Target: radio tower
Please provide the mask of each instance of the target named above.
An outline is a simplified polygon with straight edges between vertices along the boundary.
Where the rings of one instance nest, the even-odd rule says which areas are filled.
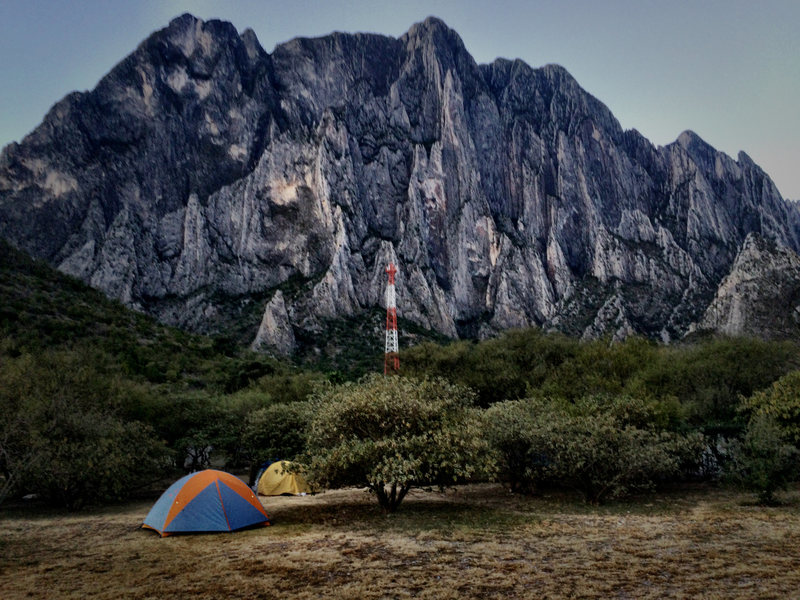
[[[399,372],[399,367],[397,321],[396,306],[395,283],[395,275],[397,271],[393,263],[390,262],[389,266],[385,269],[388,276],[388,283],[386,293],[386,304],[387,308],[386,325],[384,374]]]

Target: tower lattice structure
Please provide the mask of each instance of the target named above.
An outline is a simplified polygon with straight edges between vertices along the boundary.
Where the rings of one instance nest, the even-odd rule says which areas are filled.
[[[399,371],[398,340],[396,303],[395,284],[395,277],[397,270],[392,262],[386,269],[388,277],[388,283],[386,291],[386,305],[387,309],[386,320],[385,355],[384,374],[395,373]]]

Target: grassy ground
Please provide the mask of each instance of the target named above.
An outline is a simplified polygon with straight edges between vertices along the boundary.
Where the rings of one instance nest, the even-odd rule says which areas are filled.
[[[496,485],[466,486],[445,494],[412,492],[396,515],[382,515],[374,499],[361,490],[342,490],[304,498],[261,498],[274,524],[270,527],[229,534],[160,537],[138,527],[153,502],[139,502],[77,515],[7,508],[0,511],[0,596],[5,600],[20,598],[296,598],[783,598],[800,598],[800,492],[790,492],[781,507],[765,508],[746,503],[749,497],[714,489],[685,490],[653,496],[637,502],[594,507],[561,497],[528,498],[511,495]]]

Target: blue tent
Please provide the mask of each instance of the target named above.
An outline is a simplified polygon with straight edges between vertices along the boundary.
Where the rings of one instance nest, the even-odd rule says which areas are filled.
[[[143,527],[157,530],[163,537],[173,533],[186,532],[203,532],[232,531],[259,524],[269,525],[269,519],[256,495],[246,484],[236,477],[224,472],[210,469],[187,475],[174,483],[166,490],[154,505],[143,522]]]

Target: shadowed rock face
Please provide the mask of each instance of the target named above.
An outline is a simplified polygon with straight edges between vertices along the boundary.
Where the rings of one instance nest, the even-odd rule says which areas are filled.
[[[751,234],[746,239],[732,266],[731,271],[722,281],[711,304],[700,322],[692,326],[692,330],[708,330],[734,335],[763,336],[773,338],[797,339],[800,334],[800,256],[785,247],[778,247],[755,234]]]
[[[362,34],[291,40],[267,55],[251,30],[239,35],[231,24],[183,15],[145,41],[90,92],[71,94],[53,107],[37,130],[0,154],[0,236],[162,321],[202,332],[218,331],[229,305],[257,302],[263,317],[250,334],[257,347],[291,351],[296,330],[316,331],[321,319],[354,314],[382,303],[386,263],[398,263],[397,300],[401,316],[451,336],[483,336],[512,326],[541,325],[585,336],[643,334],[667,340],[682,336],[703,315],[751,232],[791,252],[800,249],[798,209],[783,200],[769,177],[742,152],[736,161],[686,131],[672,145],[656,148],[635,131],[624,131],[605,105],[586,93],[562,67],[550,65],[535,70],[519,60],[476,65],[456,33],[434,17],[415,25],[400,39]]]

